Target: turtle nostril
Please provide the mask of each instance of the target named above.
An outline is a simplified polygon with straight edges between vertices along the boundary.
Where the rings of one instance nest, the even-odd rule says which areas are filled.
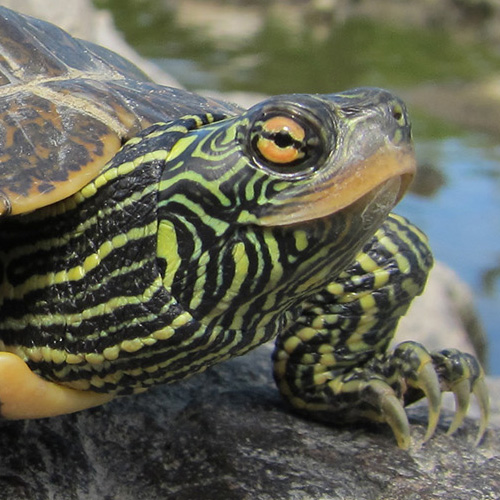
[[[404,123],[404,116],[402,107],[398,104],[397,104],[392,107],[391,113],[392,112],[393,117],[398,123],[402,124],[403,121]]]

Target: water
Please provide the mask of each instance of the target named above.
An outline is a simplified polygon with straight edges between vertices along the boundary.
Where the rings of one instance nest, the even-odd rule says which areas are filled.
[[[269,94],[293,92],[329,92],[362,85],[382,86],[407,92],[422,83],[479,80],[500,71],[500,58],[487,47],[464,42],[459,43],[441,30],[434,31],[381,25],[364,20],[348,21],[336,26],[321,22],[297,4],[292,8],[282,3],[265,2],[241,3],[235,8],[216,2],[191,0],[158,2],[154,0],[100,0],[99,5],[111,8],[117,23],[137,50],[156,62],[190,89],[242,90]],[[479,313],[490,340],[490,372],[500,375],[500,329],[497,324],[500,314],[500,138],[462,130],[445,122],[432,119],[417,110],[412,110],[419,163],[431,166],[434,176],[426,196],[409,194],[397,209],[416,223],[429,235],[436,257],[450,266],[471,286]]]

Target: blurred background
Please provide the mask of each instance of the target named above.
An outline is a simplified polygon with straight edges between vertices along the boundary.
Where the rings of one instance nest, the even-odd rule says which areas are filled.
[[[476,0],[266,0],[254,1],[232,0],[95,0],[95,6],[111,10],[116,25],[139,53],[157,64],[188,89],[248,93],[249,103],[258,94],[332,92],[358,86],[379,86],[391,89],[407,100],[412,117],[420,174],[412,190],[395,211],[407,216],[428,234],[436,257],[450,266],[472,288],[475,302],[490,342],[489,365],[491,374],[500,374],[500,177],[500,2]]]

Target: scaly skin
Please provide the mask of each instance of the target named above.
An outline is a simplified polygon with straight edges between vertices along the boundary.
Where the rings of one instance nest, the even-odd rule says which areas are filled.
[[[4,418],[33,418],[80,410],[106,401],[117,395],[141,392],[156,384],[182,379],[228,358],[239,355],[276,336],[275,371],[280,391],[300,410],[346,421],[365,418],[390,423],[401,448],[409,445],[409,429],[402,403],[425,395],[430,401],[429,437],[434,431],[438,416],[440,390],[453,390],[459,403],[455,429],[463,417],[470,390],[478,395],[483,407],[482,430],[487,419],[487,396],[480,367],[460,352],[429,355],[424,348],[411,342],[385,353],[398,319],[414,296],[421,291],[431,261],[424,236],[406,222],[388,213],[403,194],[415,169],[409,123],[403,103],[389,93],[376,89],[360,89],[339,94],[279,96],[269,99],[234,118],[206,112],[155,125],[129,141],[96,178],[69,198],[30,213],[3,220],[0,228],[3,275],[0,316],[0,337],[4,353],[0,356],[0,398]]]

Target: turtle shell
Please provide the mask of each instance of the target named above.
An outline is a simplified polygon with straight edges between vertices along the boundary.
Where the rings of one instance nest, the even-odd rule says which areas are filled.
[[[237,113],[240,108],[179,89],[157,85],[131,63],[114,53],[94,44],[76,39],[52,24],[16,13],[0,6],[0,215],[19,214],[48,205],[73,194],[95,177],[125,141],[155,122],[168,121],[186,114],[208,112]]]

